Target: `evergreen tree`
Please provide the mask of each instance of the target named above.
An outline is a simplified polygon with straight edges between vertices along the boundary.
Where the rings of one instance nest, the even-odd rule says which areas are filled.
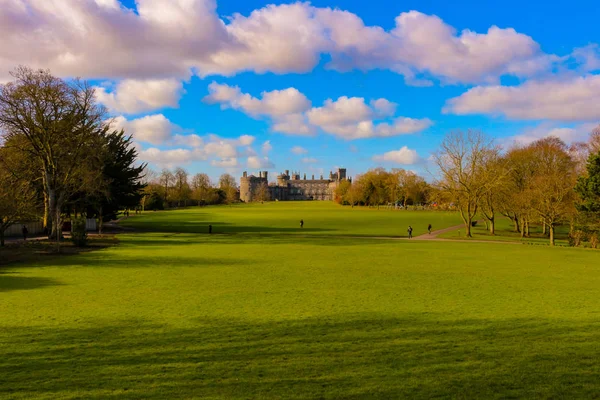
[[[587,176],[579,177],[575,190],[579,195],[581,200],[577,206],[577,209],[582,212],[587,213],[600,214],[600,152],[595,154],[591,154],[588,159],[586,166],[587,172]]]
[[[106,133],[105,138],[103,175],[106,185],[106,196],[101,196],[98,203],[97,209],[98,215],[102,216],[104,221],[114,219],[119,210],[134,208],[139,205],[145,185],[142,180],[145,164],[136,165],[137,159],[137,151],[132,145],[132,140],[131,136],[126,136],[123,130]]]

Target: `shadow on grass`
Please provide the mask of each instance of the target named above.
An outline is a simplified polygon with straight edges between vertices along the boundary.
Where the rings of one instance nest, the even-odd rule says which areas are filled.
[[[373,315],[345,319],[314,319],[247,324],[236,320],[198,320],[186,329],[152,324],[138,320],[90,328],[46,328],[19,327],[3,328],[0,333],[0,395],[2,399],[17,398],[156,399],[173,398],[339,398],[352,399],[375,398],[592,398],[600,392],[600,323],[539,320],[477,320],[443,321],[417,316],[394,318]]]
[[[12,272],[0,272],[0,293],[4,292],[20,290],[27,290],[38,289],[46,287],[62,285],[59,281],[48,278],[25,276],[19,276],[18,273]]]
[[[171,246],[184,246],[198,244],[221,245],[241,245],[248,244],[271,245],[282,245],[306,243],[318,246],[359,245],[372,245],[374,239],[348,236],[346,237],[316,236],[264,234],[220,234],[204,235],[176,234],[165,236],[151,236],[140,232],[139,234],[133,234],[129,233],[127,238],[123,239],[122,245],[135,247],[156,246],[170,247]]]

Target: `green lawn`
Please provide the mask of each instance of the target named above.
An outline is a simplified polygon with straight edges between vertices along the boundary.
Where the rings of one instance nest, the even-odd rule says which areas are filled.
[[[146,212],[142,217],[133,215],[122,225],[134,227],[140,230],[149,230],[167,232],[206,233],[210,223],[213,227],[213,232],[222,233],[251,234],[289,234],[347,236],[407,236],[407,229],[409,225],[413,227],[413,235],[425,234],[429,223],[436,229],[462,224],[459,214],[452,212],[425,211],[419,212],[358,207],[343,207],[330,202],[272,202],[267,203],[239,204],[231,206],[194,208],[165,212]],[[304,220],[304,228],[300,230],[300,220]]]
[[[0,399],[122,399],[375,398],[595,398],[600,389],[600,253],[592,250],[478,243],[367,239],[337,237],[355,232],[392,235],[395,224],[435,219],[433,214],[341,209],[321,203],[284,204],[208,208],[147,214],[127,222],[147,230],[119,235],[120,245],[101,250],[39,261],[34,264],[14,264],[0,268]],[[300,214],[310,229],[313,220],[328,224],[327,237],[293,235]],[[191,233],[210,221],[239,234],[212,235]]]

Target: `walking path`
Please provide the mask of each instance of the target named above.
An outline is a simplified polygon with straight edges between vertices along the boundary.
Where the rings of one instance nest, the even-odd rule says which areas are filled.
[[[510,241],[490,240],[485,240],[463,239],[452,239],[438,238],[439,235],[454,231],[456,231],[464,228],[464,224],[463,224],[443,229],[434,231],[430,234],[425,234],[412,238],[417,240],[442,241],[464,242],[475,243],[486,243],[509,244],[524,244],[521,242]]]

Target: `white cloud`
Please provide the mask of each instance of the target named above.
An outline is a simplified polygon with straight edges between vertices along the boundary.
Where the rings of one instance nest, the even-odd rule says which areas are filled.
[[[314,135],[315,131],[315,128],[309,124],[308,120],[305,114],[290,114],[290,115],[278,117],[277,119],[273,121],[271,128],[272,131],[291,135],[310,136]]]
[[[411,165],[417,163],[420,159],[416,151],[408,148],[407,146],[404,146],[398,150],[390,151],[385,153],[381,155],[377,155],[373,156],[373,160],[377,162],[381,162],[397,164],[404,165]]]
[[[116,113],[133,114],[155,110],[167,107],[176,108],[184,91],[182,82],[176,79],[148,80],[144,80],[126,79],[118,83],[114,90],[109,92],[103,87],[96,87],[96,96],[98,101],[106,106],[111,112]]]
[[[220,104],[222,108],[232,108],[237,109],[253,117],[260,115],[266,115],[272,118],[271,130],[277,132],[296,135],[311,135],[319,128],[325,132],[348,140],[372,137],[386,137],[422,131],[432,125],[432,121],[428,119],[415,119],[403,117],[397,117],[391,123],[385,122],[374,123],[374,119],[389,118],[395,113],[396,104],[382,98],[374,100],[367,104],[364,98],[341,96],[337,100],[327,99],[321,107],[310,108],[310,101],[301,93],[292,87],[281,91],[263,92],[262,99],[258,99],[242,92],[240,88],[217,84],[214,82],[209,85],[209,95],[205,97],[204,101],[209,103]]]
[[[307,114],[310,123],[320,127],[323,131],[348,140],[373,137],[386,137],[413,133],[421,131],[432,125],[432,121],[428,119],[416,119],[401,117],[395,118],[391,124],[386,122],[376,123],[372,120],[383,112],[389,116],[394,104],[384,99],[380,99],[371,103],[377,109],[373,109],[366,104],[363,98],[342,96],[335,101],[330,99],[326,100],[324,106],[311,109]]]
[[[600,46],[597,44],[592,44],[581,48],[577,48],[572,51],[571,56],[579,65],[581,69],[588,72],[600,70]]]
[[[301,159],[301,162],[307,164],[313,164],[318,162],[318,159],[309,157],[306,157]]]
[[[377,115],[383,117],[392,116],[395,114],[397,105],[396,103],[391,102],[384,98],[379,99],[370,101],[371,106],[375,111]]]
[[[267,155],[269,154],[273,147],[270,142],[269,139],[262,144],[261,149],[262,154],[266,156]]]
[[[322,107],[312,108],[307,114],[309,120],[311,124],[323,127],[337,127],[357,123],[364,120],[371,119],[373,115],[372,109],[364,102],[364,98],[354,97],[350,98],[343,96],[334,101],[331,99],[327,99]]]
[[[60,76],[80,76],[88,78],[148,78],[187,77],[191,67],[197,64],[197,60],[209,57],[224,44],[231,41],[222,22],[216,17],[216,0],[173,0],[166,6],[164,2],[156,0],[137,0],[137,13],[130,10],[113,1],[73,0],[50,1],[44,0],[3,0],[0,9],[0,36],[2,40],[0,51],[0,70],[2,74],[19,64],[48,68]]]
[[[490,27],[486,33],[477,33],[467,30],[457,34],[455,29],[442,21],[439,17],[414,11],[402,13],[395,19],[396,27],[388,32],[377,26],[365,26],[362,20],[354,14],[345,11],[319,8],[316,12],[320,21],[328,27],[333,44],[331,67],[337,70],[387,68],[404,75],[408,83],[415,82],[418,86],[431,84],[426,80],[416,78],[417,74],[425,73],[438,77],[448,83],[459,82],[485,82],[494,81],[501,75],[525,76],[547,69],[554,59],[542,53],[538,45],[533,39],[510,28],[502,29],[495,26]]]
[[[291,152],[297,155],[307,154],[308,152],[308,150],[300,146],[295,146],[291,148]]]
[[[291,114],[300,113],[309,109],[311,104],[304,94],[300,93],[296,88],[289,88],[282,90],[276,90],[268,92],[262,92],[261,99],[250,96],[252,95],[242,93],[239,87],[232,87],[228,85],[212,82],[209,86],[209,95],[204,98],[204,101],[210,104],[220,104],[222,108],[231,108],[240,110],[249,115],[254,117],[267,116],[274,118]]]
[[[196,134],[189,134],[185,135],[177,134],[173,138],[173,144],[177,146],[191,147],[198,148],[204,146],[204,141],[201,137]]]
[[[238,166],[238,159],[234,157],[228,157],[230,158],[225,158],[218,160],[212,160],[211,163],[212,166],[224,168],[234,168]]]
[[[163,114],[155,114],[128,121],[125,117],[121,116],[114,118],[111,125],[114,129],[118,130],[123,129],[127,135],[132,135],[135,140],[139,142],[144,142],[156,145],[162,144],[170,140],[174,130],[178,129],[178,127],[170,122]]]
[[[186,164],[196,159],[201,159],[192,151],[185,149],[162,150],[157,148],[148,148],[148,149],[139,151],[139,158],[145,162],[149,162],[162,167],[163,166],[169,168]]]
[[[268,157],[263,157],[263,158],[256,156],[250,156],[247,160],[247,164],[248,168],[257,169],[271,169],[275,167],[275,165],[270,161]]]
[[[600,119],[600,75],[589,75],[566,80],[540,81],[530,81],[518,86],[499,86],[475,87],[458,97],[449,100],[444,108],[444,112],[462,115],[475,114],[501,115],[510,119],[521,120],[540,120],[544,119],[566,121],[588,121]]]
[[[188,78],[193,71],[201,76],[214,74],[229,76],[243,71],[285,73],[311,71],[325,54],[332,58],[327,67],[341,71],[353,69],[389,69],[405,76],[407,82],[419,85],[430,84],[429,76],[448,82],[493,82],[503,75],[528,76],[548,69],[558,58],[544,54],[533,39],[510,28],[490,27],[484,34],[466,30],[459,32],[436,16],[410,11],[396,16],[394,29],[387,30],[379,26],[366,26],[359,16],[339,9],[313,7],[308,3],[270,5],[253,11],[247,16],[236,14],[224,20],[220,19],[216,11],[216,0],[172,0],[167,3],[159,0],[137,0],[135,13],[115,0],[2,0],[0,11],[0,80],[6,80],[8,70],[19,64],[48,68],[60,76],[78,76],[101,79],[145,79]]]

